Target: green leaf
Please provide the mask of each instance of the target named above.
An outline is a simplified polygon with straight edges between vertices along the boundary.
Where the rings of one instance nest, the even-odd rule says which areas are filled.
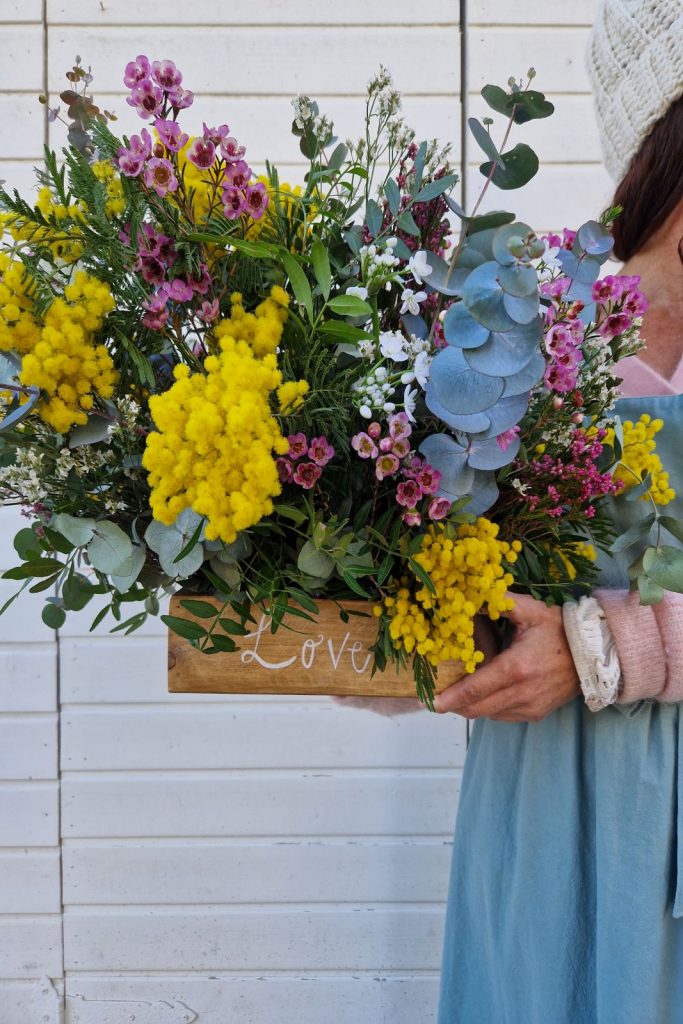
[[[514,121],[518,124],[526,123],[530,120],[548,117],[554,112],[554,105],[545,99],[545,95],[535,90],[518,91],[510,94],[498,86],[486,85],[480,93],[491,109],[499,113],[510,116],[514,109]]]
[[[54,588],[59,577],[59,574],[55,574],[33,585],[29,589],[29,593],[40,593]]]
[[[641,575],[637,577],[637,584],[640,597],[640,605],[652,605],[657,603],[662,600],[665,592],[663,588],[654,582],[646,575]]]
[[[178,563],[190,553],[199,541],[205,526],[205,519],[201,518],[196,527],[192,535],[188,541],[173,560],[174,564]]]
[[[93,536],[87,547],[88,558],[93,567],[104,574],[111,575],[124,576],[131,572],[133,565],[133,548],[131,540],[123,530],[116,524],[108,521],[97,521],[93,530]]]
[[[683,542],[683,521],[674,518],[669,516],[659,516],[659,524],[662,526],[678,540]]]
[[[408,562],[410,568],[414,575],[421,580],[421,581],[431,594],[436,594],[436,590],[433,581],[425,569],[417,562],[414,559],[410,558]]]
[[[356,296],[343,294],[335,297],[330,300],[328,304],[328,308],[339,315],[344,316],[364,316],[368,317],[372,315],[372,307],[364,300]]]
[[[133,544],[132,553],[132,565],[129,573],[125,575],[115,574],[111,574],[111,581],[115,588],[122,594],[126,593],[134,584],[145,566],[147,550],[143,542],[138,544]]]
[[[630,488],[625,495],[625,500],[631,502],[635,501],[645,496],[651,488],[652,482],[652,476],[650,472],[643,477],[640,484]]]
[[[79,446],[97,443],[101,442],[107,437],[109,430],[112,425],[112,421],[110,417],[105,417],[97,413],[93,413],[88,417],[88,421],[84,426],[76,427],[70,432],[69,439],[69,448],[73,449]]]
[[[655,520],[655,513],[650,513],[632,527],[619,536],[612,544],[610,550],[614,553],[625,551],[643,537],[650,531]]]
[[[13,580],[20,580],[29,578],[50,576],[64,569],[65,565],[57,559],[47,558],[41,558],[10,569],[3,573],[2,578]]]
[[[683,550],[667,545],[662,545],[656,548],[648,548],[643,555],[643,568],[645,573],[655,583],[666,590],[683,593]]]
[[[295,587],[290,586],[288,589],[290,600],[294,600],[301,606],[315,615],[319,615],[319,608],[315,601],[303,591]]]
[[[55,630],[61,627],[64,623],[66,619],[66,614],[63,608],[53,603],[49,603],[43,607],[41,615],[42,620],[46,625]]]
[[[280,258],[284,266],[296,298],[299,303],[304,306],[311,322],[314,320],[313,311],[313,304],[311,288],[305,273],[295,258],[288,252],[284,250],[281,253]]]
[[[91,582],[81,574],[75,573],[67,578],[61,589],[62,597],[65,607],[69,610],[78,611],[83,609],[89,602],[95,594],[95,588]]]
[[[372,336],[366,331],[361,328],[356,327],[342,320],[331,320],[322,324],[318,329],[320,333],[353,345],[362,340],[371,340]]]
[[[420,237],[421,232],[409,210],[404,210],[398,218],[396,222],[399,228],[406,233],[414,237]]]
[[[487,179],[493,170],[492,183],[502,190],[510,190],[522,187],[528,183],[535,175],[539,168],[538,158],[533,150],[527,145],[519,142],[513,149],[504,154],[505,165],[504,169],[499,163],[494,170],[494,162],[486,162],[480,166],[480,171]]]
[[[207,635],[206,629],[198,623],[175,616],[169,615],[162,615],[160,618],[167,626],[171,630],[178,635],[189,640],[198,640]]]
[[[324,551],[316,548],[311,540],[307,540],[300,551],[297,561],[297,565],[300,571],[314,577],[322,579],[327,579],[334,572],[335,566],[335,562],[333,558]]]
[[[106,616],[110,610],[112,606],[108,605],[100,610],[95,617],[89,628],[89,632],[93,632],[100,624]]]
[[[233,635],[244,636],[247,631],[243,625],[229,618],[221,617],[219,620],[221,626],[225,633]]]
[[[329,257],[326,248],[320,240],[316,239],[313,243],[311,250],[311,255],[314,273],[318,284],[325,300],[329,298],[331,286],[331,273]]]
[[[86,545],[93,537],[96,521],[90,518],[79,518],[68,515],[63,512],[54,516],[51,522],[51,526],[61,534],[72,544],[76,547],[80,547]]]
[[[159,598],[155,594],[150,594],[145,601],[145,608],[148,614],[155,616],[159,614],[160,606]]]
[[[214,605],[204,601],[193,599],[182,599],[180,602],[181,607],[197,617],[207,619],[216,617],[218,613],[219,609]]]
[[[450,174],[434,180],[426,184],[415,197],[414,202],[428,202],[436,198],[455,185],[459,180],[458,174]]]
[[[468,126],[475,140],[489,160],[496,163],[504,170],[505,168],[505,163],[503,158],[499,152],[490,134],[479,120],[471,116],[468,120]]]
[[[401,196],[400,191],[396,182],[393,178],[389,178],[384,185],[384,190],[391,214],[395,217],[398,213],[400,208]]]
[[[129,635],[142,626],[145,622],[147,618],[147,613],[143,611],[122,622],[111,630],[112,633],[123,632],[126,636]]]
[[[377,236],[381,230],[383,222],[383,214],[381,209],[375,200],[369,199],[367,203],[366,210],[365,222],[368,229],[373,238]]]
[[[414,163],[414,193],[416,193],[420,188],[422,182],[428,146],[427,141],[421,141]]]
[[[342,571],[342,576],[345,582],[350,589],[359,596],[366,599],[370,599],[371,595],[358,581],[354,575],[347,570]]]
[[[23,561],[28,561],[33,557],[40,557],[41,553],[41,549],[39,541],[33,529],[29,528],[24,528],[15,535],[13,542],[14,549]]]
[[[213,633],[211,636],[211,641],[216,649],[220,652],[227,653],[233,653],[236,649],[236,643],[231,637],[220,634]],[[205,653],[214,653],[209,650],[205,650]]]
[[[74,549],[74,545],[59,533],[49,527],[44,527],[44,536],[50,547],[63,554],[70,554]]]

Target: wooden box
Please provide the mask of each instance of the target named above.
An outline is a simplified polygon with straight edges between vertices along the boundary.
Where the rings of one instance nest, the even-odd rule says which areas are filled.
[[[168,661],[168,684],[170,692],[292,694],[358,696],[416,697],[413,673],[407,670],[396,671],[393,666],[371,675],[372,656],[367,648],[375,642],[377,623],[372,614],[372,602],[344,601],[344,609],[367,614],[363,617],[353,614],[345,624],[340,617],[338,607],[333,601],[316,601],[320,610],[316,624],[295,616],[286,616],[276,634],[270,632],[270,621],[266,612],[257,608],[255,614],[256,624],[247,636],[236,638],[239,648],[235,653],[202,654],[177,634],[169,632]],[[439,666],[436,693],[461,679],[463,673],[459,662],[448,662]],[[183,595],[171,598],[170,614],[191,617],[180,604]],[[201,598],[218,605],[222,602],[210,597]]]

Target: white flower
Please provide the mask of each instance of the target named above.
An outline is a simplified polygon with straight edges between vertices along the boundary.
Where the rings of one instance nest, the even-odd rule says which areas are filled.
[[[368,290],[363,286],[358,286],[352,286],[347,289],[345,294],[350,296],[354,296],[365,301],[368,297]]]
[[[408,312],[414,315],[418,315],[420,311],[419,304],[427,298],[426,292],[422,291],[414,292],[411,288],[406,288],[402,293],[402,305],[400,311],[401,314]]]
[[[404,409],[410,421],[414,423],[415,421],[414,413],[416,405],[416,399],[418,393],[416,389],[412,389],[408,385],[404,391],[403,401]]]
[[[414,367],[415,377],[422,388],[425,388],[430,376],[431,357],[427,352],[423,351],[416,356]]]
[[[359,341],[357,348],[362,358],[367,359],[373,359],[375,356],[375,349],[374,344],[370,339]]]
[[[424,250],[420,250],[412,255],[408,262],[407,269],[409,273],[411,273],[418,285],[423,285],[423,279],[427,277],[432,273],[433,269],[429,264],[427,260],[427,254]]]
[[[366,419],[372,419],[372,411],[370,407],[364,404],[359,407],[359,412],[362,417]]]
[[[403,335],[398,332],[392,331],[384,332],[380,335],[380,352],[386,358],[391,359],[395,362],[402,362],[408,359],[408,354],[405,349],[405,344],[406,340]]]

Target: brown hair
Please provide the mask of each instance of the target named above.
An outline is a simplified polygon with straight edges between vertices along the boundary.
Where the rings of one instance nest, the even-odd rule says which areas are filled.
[[[666,114],[656,123],[633,159],[624,178],[616,190],[613,203],[624,208],[613,226],[615,257],[624,262],[640,250],[664,223],[683,198],[683,96],[672,104]]]

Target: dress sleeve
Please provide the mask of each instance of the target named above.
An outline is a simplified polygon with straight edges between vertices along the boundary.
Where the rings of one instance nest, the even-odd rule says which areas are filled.
[[[619,704],[629,704],[642,699],[654,699],[664,702],[683,702],[683,595],[667,592],[659,604],[645,606],[640,604],[638,592],[599,589],[593,595],[601,605],[616,645],[622,671],[622,679],[618,700]]]

